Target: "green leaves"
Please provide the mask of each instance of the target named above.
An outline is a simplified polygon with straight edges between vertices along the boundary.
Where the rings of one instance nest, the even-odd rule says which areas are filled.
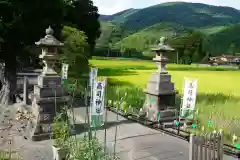
[[[68,83],[69,83],[67,79],[62,79],[61,82],[62,85],[68,85]]]
[[[161,117],[161,115],[159,111],[157,115],[157,120],[160,121]]]
[[[178,128],[179,125],[179,121],[176,121],[175,124]]]
[[[68,89],[73,89],[75,85],[73,84],[68,84]]]
[[[240,144],[236,144],[235,146],[239,151],[240,149]]]
[[[65,79],[61,81],[61,84],[64,85],[70,90],[74,89],[75,85],[75,84],[68,83],[70,82],[66,79]]]
[[[211,127],[212,125],[211,121],[208,121],[208,127]]]
[[[197,126],[194,122],[192,125],[193,130],[194,129],[198,128],[197,127]]]

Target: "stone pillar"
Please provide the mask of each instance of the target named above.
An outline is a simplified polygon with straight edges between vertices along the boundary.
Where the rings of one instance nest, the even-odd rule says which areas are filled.
[[[28,94],[29,96],[28,91],[28,80],[27,76],[24,76],[23,90],[23,101],[24,105],[28,105]]]

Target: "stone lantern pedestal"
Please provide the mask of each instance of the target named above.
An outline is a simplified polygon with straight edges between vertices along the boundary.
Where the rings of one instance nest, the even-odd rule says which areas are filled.
[[[43,59],[44,67],[41,74],[38,77],[38,83],[34,87],[34,93],[31,98],[32,98],[32,104],[31,111],[35,117],[29,122],[28,127],[30,131],[30,137],[34,140],[38,140],[49,139],[52,133],[52,123],[54,119],[56,112],[59,111],[64,104],[69,101],[69,97],[63,89],[61,85],[61,77],[55,72],[53,68],[57,57],[57,49],[64,45],[53,37],[53,30],[49,27],[46,31],[46,36],[38,42],[34,43],[38,46],[42,48],[42,53],[39,58]]]
[[[165,66],[169,61],[169,59],[162,55],[171,51],[175,50],[166,44],[166,38],[162,37],[159,44],[154,48],[151,50],[156,52],[156,57],[152,59],[157,65],[158,68],[157,71],[151,74],[151,77],[147,84],[147,88],[145,89],[146,97],[143,109],[144,114],[148,120],[155,121],[171,121],[176,119],[177,115],[177,111],[174,106],[175,106],[175,97],[177,93],[175,89],[174,85],[171,81],[171,77],[166,70]]]

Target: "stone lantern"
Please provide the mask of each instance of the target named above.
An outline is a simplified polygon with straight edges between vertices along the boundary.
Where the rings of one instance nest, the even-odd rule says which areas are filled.
[[[42,54],[38,57],[42,59],[43,59],[44,67],[42,73],[42,75],[57,75],[53,68],[56,60],[57,60],[57,52],[58,48],[64,46],[64,44],[57,40],[53,35],[54,32],[52,28],[49,26],[50,27],[46,29],[46,36],[38,41],[39,42],[35,42],[36,45],[42,48]]]
[[[63,89],[61,83],[61,77],[55,72],[53,68],[55,63],[57,59],[57,52],[58,48],[63,46],[64,44],[58,41],[53,35],[54,31],[51,27],[46,29],[46,36],[39,41],[34,43],[42,49],[42,54],[38,57],[43,60],[44,65],[43,69],[41,73],[38,77],[38,83],[34,87],[34,92],[31,98],[32,102],[31,112],[33,113],[34,117],[29,124],[28,128],[30,129],[30,135],[33,140],[39,140],[46,139],[50,138],[52,131],[52,123],[56,112],[60,110],[64,103],[68,102],[70,98],[67,94]]]
[[[177,111],[174,106],[175,104],[175,97],[177,93],[177,92],[174,87],[174,85],[171,81],[171,75],[169,75],[166,69],[166,64],[170,63],[169,62],[169,59],[164,56],[164,55],[174,51],[174,49],[168,45],[167,45],[165,37],[161,37],[159,42],[155,47],[151,49],[152,51],[156,52],[156,56],[152,59],[157,65],[157,71],[151,74],[151,78],[148,82],[147,84],[147,88],[145,89],[146,97],[145,102],[143,107],[143,111],[145,114],[146,118],[152,121],[158,121],[160,116],[160,121],[168,121],[175,120]]]

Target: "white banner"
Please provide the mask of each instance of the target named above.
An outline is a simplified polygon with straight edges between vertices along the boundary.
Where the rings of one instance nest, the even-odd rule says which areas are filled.
[[[91,109],[91,115],[103,115],[104,111],[104,102],[105,94],[104,96],[105,92],[104,93],[105,89],[105,80],[101,81],[95,81],[94,85],[93,96],[93,101]]]
[[[91,68],[89,79],[89,86],[91,86],[89,87],[93,86],[94,82],[94,80],[98,79],[97,78],[97,74],[98,70],[99,69],[92,67]],[[92,88],[93,88],[93,87],[92,87]]]
[[[185,78],[184,90],[182,104],[182,108],[183,110],[186,109],[194,110],[196,101],[197,87],[197,81],[198,83],[197,79],[194,79],[192,80],[188,78]]]
[[[70,65],[63,63],[62,64],[62,77],[60,77],[64,80],[66,80],[68,77],[68,66]]]
[[[93,95],[92,101],[90,109],[90,121],[91,127],[97,127],[102,126],[104,125],[104,121],[105,105],[105,95],[106,81],[107,83],[106,78],[102,81],[94,80],[93,91],[92,95]]]

